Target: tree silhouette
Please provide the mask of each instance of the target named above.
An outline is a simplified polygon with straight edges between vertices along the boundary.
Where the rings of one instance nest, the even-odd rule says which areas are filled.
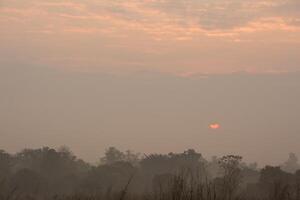
[[[228,156],[224,156],[219,160],[219,164],[222,170],[223,174],[222,180],[221,183],[221,190],[225,200],[231,200],[234,196],[238,187],[241,182],[241,170],[240,165],[242,158],[241,156],[235,155],[226,155]]]

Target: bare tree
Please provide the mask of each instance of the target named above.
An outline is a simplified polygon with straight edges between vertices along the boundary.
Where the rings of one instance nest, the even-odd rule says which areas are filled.
[[[223,197],[224,200],[229,200],[233,199],[235,195],[239,185],[242,179],[241,174],[241,170],[240,165],[242,158],[241,156],[235,155],[226,155],[228,156],[224,156],[219,160],[219,164],[222,170],[224,175],[221,180],[221,193]]]

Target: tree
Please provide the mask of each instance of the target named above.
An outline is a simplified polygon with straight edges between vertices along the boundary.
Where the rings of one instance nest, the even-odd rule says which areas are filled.
[[[117,149],[118,148],[113,147],[109,147],[105,152],[105,156],[100,159],[101,163],[107,164],[109,165],[115,163],[115,162],[124,161],[125,157],[124,153]]]
[[[124,153],[117,149],[118,148],[113,147],[109,147],[105,152],[105,156],[100,159],[100,161],[102,164],[106,164],[110,165],[114,163],[122,161],[130,163],[135,166],[137,165],[140,159],[139,158],[140,154],[138,153],[133,153],[132,151],[128,150]]]
[[[221,168],[223,172],[223,176],[221,180],[221,191],[223,196],[225,200],[229,200],[233,198],[238,187],[242,179],[241,174],[241,170],[240,165],[242,158],[241,156],[235,155],[226,155],[228,156],[223,156],[219,161],[220,168]]]
[[[300,170],[297,170],[295,173],[295,185],[296,195],[296,199],[300,199]]]
[[[12,158],[12,156],[3,150],[0,150],[0,181],[1,181],[6,178],[8,177],[11,172]]]
[[[290,153],[289,156],[288,160],[281,166],[282,169],[287,172],[294,173],[299,169],[300,169],[300,165],[298,163],[298,159],[297,157],[294,153]]]
[[[274,200],[282,200],[287,199],[290,195],[290,183],[292,179],[292,175],[286,172],[285,172],[278,167],[267,166],[261,170],[261,174],[259,182],[261,190],[271,199]]]
[[[127,150],[124,155],[125,157],[125,161],[130,163],[134,166],[138,166],[140,159],[140,155],[139,153],[135,153],[129,150]]]
[[[18,171],[13,175],[13,176],[10,183],[11,184],[11,188],[16,188],[18,192],[22,194],[23,195],[39,195],[46,191],[47,183],[48,185],[47,180],[44,179],[44,177],[35,171],[34,171],[30,169],[22,169]]]

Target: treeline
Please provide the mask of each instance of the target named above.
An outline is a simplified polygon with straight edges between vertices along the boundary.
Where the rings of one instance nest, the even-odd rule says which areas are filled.
[[[108,148],[97,165],[91,165],[78,158],[66,147],[55,149],[46,147],[38,149],[25,149],[15,154],[10,154],[0,149],[0,200],[34,199],[105,199],[112,200],[116,199],[167,200],[246,200],[254,199],[269,200],[300,200],[300,168],[295,155],[291,153],[287,161],[282,166],[268,166],[258,169],[255,163],[247,164],[242,161],[242,157],[235,155],[229,155],[218,158],[214,157],[210,160],[206,160],[201,154],[191,149],[180,153],[142,155],[131,151],[122,152],[113,147]]]

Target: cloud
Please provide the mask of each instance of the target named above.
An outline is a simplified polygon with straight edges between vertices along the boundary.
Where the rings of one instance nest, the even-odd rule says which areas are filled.
[[[176,0],[178,1],[170,0],[156,0],[149,3],[145,3],[147,6],[158,10],[170,16],[177,18],[182,25],[186,25],[191,22],[198,25],[205,30],[226,30],[244,26],[254,21],[263,19],[264,18],[279,17],[285,20],[286,23],[299,20],[300,2],[296,0],[276,0],[272,1],[260,0],[215,0],[211,1],[201,0]]]
[[[29,0],[25,1],[15,0],[0,0],[0,27],[2,60],[9,60],[20,59],[21,64],[25,62],[49,66],[67,66],[79,68],[85,68],[127,70],[153,70],[183,74],[206,72],[212,73],[219,72],[229,72],[242,70],[249,71],[278,71],[298,69],[300,37],[300,4],[298,0],[129,0],[67,0]],[[79,60],[69,60],[70,56]]]
[[[87,31],[80,32],[92,33],[89,31],[114,27],[115,29],[141,31],[151,35],[158,39],[167,35],[177,35],[173,38],[184,39],[188,39],[195,35],[203,34],[208,36],[229,37],[257,22],[272,18],[280,19],[280,24],[284,23],[287,26],[298,27],[300,24],[300,2],[297,0],[276,0],[272,1],[264,0],[213,0],[209,1],[205,0],[130,0],[132,1],[119,0],[115,1],[103,0],[98,1],[94,0],[80,1],[76,0],[70,1],[51,1],[47,0],[43,1],[31,0],[26,2],[13,0],[4,0],[2,4],[3,10],[14,10],[14,12],[4,14],[16,17],[18,12],[26,12],[26,10],[31,10],[32,16],[26,16],[29,20],[36,21],[41,19],[37,16],[42,13],[45,21],[49,21],[55,24],[59,20],[61,26],[68,26],[68,29],[78,29],[82,30],[86,28]],[[65,30],[65,27],[55,27],[59,30]],[[263,26],[257,30],[259,31],[266,26]],[[276,26],[279,28],[284,26]]]

